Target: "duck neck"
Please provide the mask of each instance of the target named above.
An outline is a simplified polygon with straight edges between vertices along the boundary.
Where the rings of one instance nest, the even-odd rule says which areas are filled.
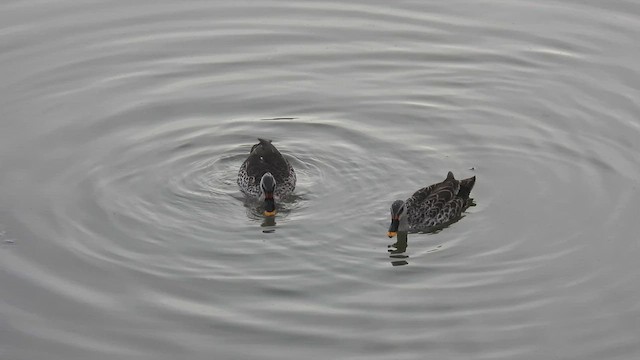
[[[405,234],[409,231],[409,227],[408,220],[406,214],[405,215],[400,217],[399,221],[398,232],[401,233],[405,233]]]

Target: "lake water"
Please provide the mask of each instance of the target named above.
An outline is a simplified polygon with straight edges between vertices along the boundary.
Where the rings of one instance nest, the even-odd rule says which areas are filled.
[[[631,359],[640,358],[640,243],[640,162],[640,4],[632,1],[236,1],[5,1],[0,4],[0,354],[1,360],[144,359]],[[449,170],[459,177],[478,176],[472,195],[477,202],[460,221],[434,234],[410,234],[406,249],[387,248],[394,242],[386,237],[391,201],[406,198],[420,187],[443,180]],[[263,221],[255,204],[245,202],[236,184],[237,170],[258,137],[269,138],[289,158],[299,175],[295,197],[282,203],[274,224]]]

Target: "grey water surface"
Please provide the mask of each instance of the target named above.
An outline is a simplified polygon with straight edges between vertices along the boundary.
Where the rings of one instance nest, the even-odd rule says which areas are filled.
[[[0,360],[139,359],[636,359],[640,357],[640,220],[640,3],[632,1],[328,1],[4,0],[0,5]],[[433,234],[411,234],[394,248],[386,236],[391,202],[444,178],[449,170],[459,178],[476,175],[475,203],[460,221]],[[265,222],[255,204],[245,201],[235,182],[237,171],[257,137],[270,138],[292,163],[299,177],[295,196],[283,202],[274,222]]]

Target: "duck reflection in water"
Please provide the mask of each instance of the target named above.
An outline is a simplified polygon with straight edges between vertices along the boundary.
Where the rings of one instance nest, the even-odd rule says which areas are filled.
[[[261,225],[264,229],[261,231],[264,233],[271,233],[275,232],[276,221],[274,216],[265,216],[263,221]]]
[[[407,232],[397,232],[397,240],[394,244],[388,245],[388,251],[390,254],[391,262],[392,266],[399,266],[408,265],[408,260],[409,256],[405,254],[407,247]]]

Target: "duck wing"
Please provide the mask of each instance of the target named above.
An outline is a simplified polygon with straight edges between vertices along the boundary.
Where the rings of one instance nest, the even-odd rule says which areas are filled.
[[[475,182],[475,177],[461,180],[456,180],[451,172],[448,172],[446,179],[444,181],[428,186],[417,191],[408,199],[405,202],[407,208],[408,222],[413,229],[422,231],[440,226],[458,218],[461,214],[472,202],[469,196]]]
[[[460,181],[456,180],[450,171],[444,181],[428,186],[417,191],[405,202],[407,207],[409,224],[414,227],[427,226],[431,226],[437,223],[438,216],[446,205],[456,198],[460,188]],[[449,206],[455,205],[453,203]]]
[[[277,183],[282,183],[289,175],[289,163],[275,147],[270,140],[258,139],[259,143],[253,146],[249,156],[245,161],[247,174],[249,177],[253,177],[254,181],[259,182],[261,177],[267,172],[270,172],[275,178]]]
[[[455,197],[459,190],[460,186],[460,182],[454,178],[453,174],[449,172],[446,179],[442,182],[434,184],[418,190],[407,200],[414,204],[429,204],[429,207],[441,208],[443,204]]]

